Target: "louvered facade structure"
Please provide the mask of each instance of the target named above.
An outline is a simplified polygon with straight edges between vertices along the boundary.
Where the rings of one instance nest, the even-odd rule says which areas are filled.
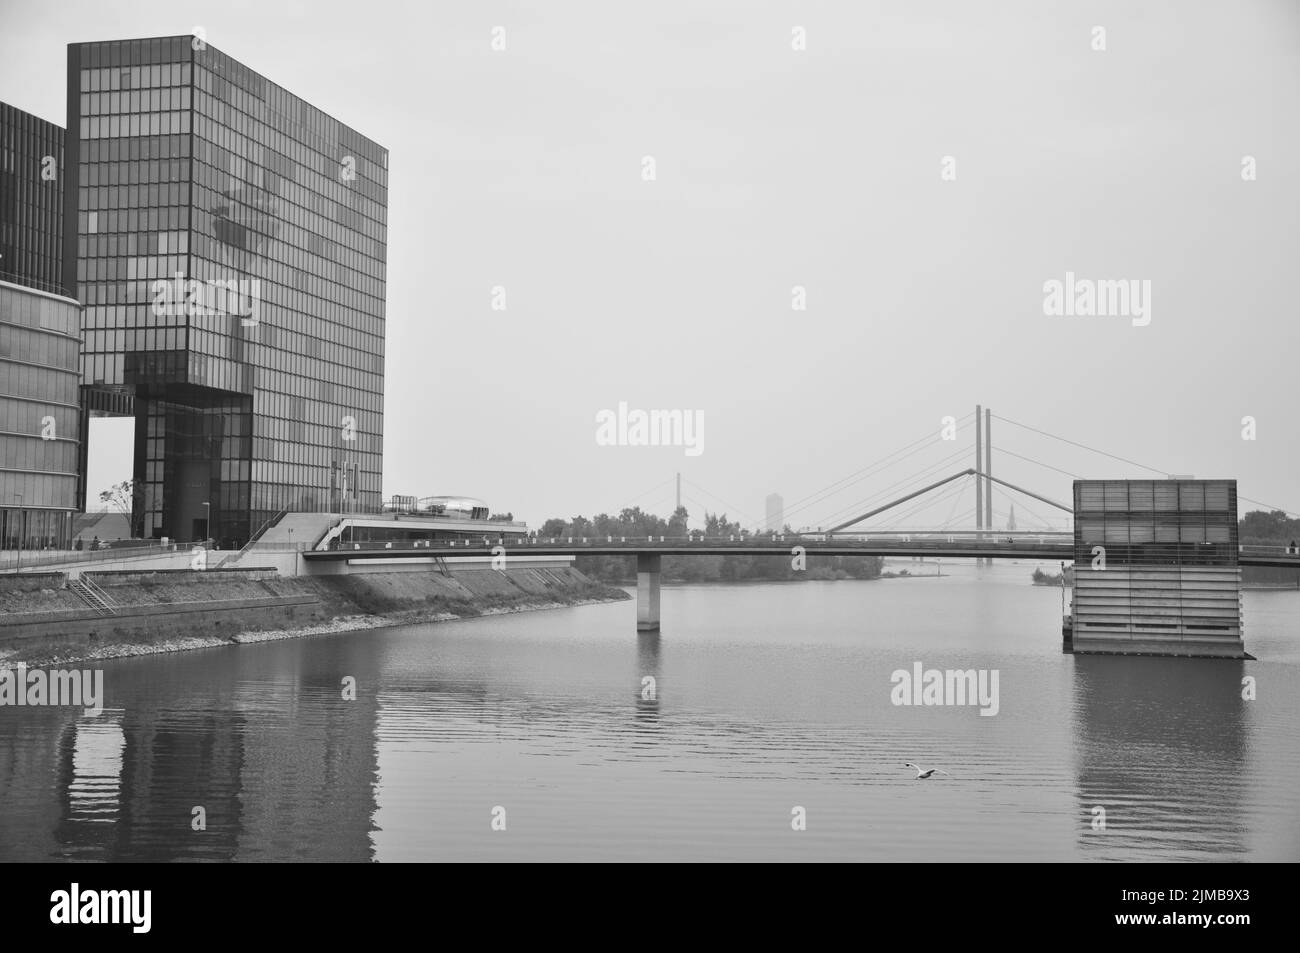
[[[1172,480],[1074,481],[1075,565],[1071,640],[1074,652],[1246,658],[1242,631],[1236,482],[1232,480]]]

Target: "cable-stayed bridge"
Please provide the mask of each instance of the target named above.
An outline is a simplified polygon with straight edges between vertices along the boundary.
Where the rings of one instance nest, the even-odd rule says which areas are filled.
[[[1076,577],[1076,602],[1084,601],[1080,625],[1095,643],[1120,631],[1133,643],[1163,654],[1171,631],[1183,642],[1208,646],[1214,638],[1229,648],[1198,654],[1226,654],[1240,644],[1240,566],[1300,568],[1300,549],[1296,545],[1256,546],[1238,544],[1236,481],[1194,481],[993,414],[979,407],[961,419],[945,418],[940,434],[924,437],[799,500],[782,514],[783,527],[748,531],[727,520],[712,520],[721,532],[689,531],[681,519],[676,533],[627,531],[646,514],[637,506],[624,506],[620,521],[583,521],[585,527],[552,535],[485,532],[482,538],[389,540],[352,539],[344,530],[334,532],[335,546],[302,553],[308,563],[346,563],[361,569],[417,560],[435,562],[449,555],[478,558],[504,569],[512,559],[581,555],[636,556],[638,579],[638,630],[651,631],[659,628],[661,559],[665,556],[769,556],[798,560],[817,555],[1088,562]],[[1089,481],[1067,470],[999,446],[998,453],[1074,478],[1074,502],[1066,503],[993,474],[992,424],[995,419],[1153,475],[1137,480]],[[830,503],[846,490],[895,468],[942,441],[957,444],[950,452],[867,496],[849,503]],[[679,516],[685,502],[710,510],[698,497],[707,496],[743,517],[744,513],[698,485],[677,475],[674,497]],[[971,447],[956,440],[958,432],[974,423],[974,466],[969,466]],[[1016,527],[1015,504],[1035,527]],[[943,519],[922,518],[938,506],[947,511]],[[798,513],[800,530],[789,529],[790,518]],[[1084,484],[1084,513],[1075,509]],[[994,495],[1009,508],[995,510]],[[1242,497],[1265,509],[1282,509]]]

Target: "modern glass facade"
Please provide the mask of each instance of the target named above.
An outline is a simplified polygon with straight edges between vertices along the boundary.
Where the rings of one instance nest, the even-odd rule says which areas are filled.
[[[381,483],[388,151],[215,49],[189,36],[70,45],[68,59],[68,162],[78,170],[65,199],[65,275],[84,303],[82,377],[88,413],[129,395],[136,420],[135,478],[142,488],[144,535],[240,543],[279,511],[379,510]]]
[[[1165,565],[1238,566],[1238,535],[1236,482],[1232,480],[1203,480],[1111,481],[1081,480],[1074,482],[1075,538],[1075,565],[1086,566],[1092,563],[1094,546],[1104,547],[1107,566],[1146,566]]]
[[[72,515],[78,494],[78,345],[81,309],[76,301],[7,282],[0,282],[0,550],[69,549]]]
[[[59,126],[0,102],[0,280],[37,288],[61,295],[65,293],[62,258],[64,130]]]
[[[54,124],[0,102],[0,550],[68,548],[79,485],[78,355],[80,316],[79,304],[65,295],[63,280],[64,129]]]

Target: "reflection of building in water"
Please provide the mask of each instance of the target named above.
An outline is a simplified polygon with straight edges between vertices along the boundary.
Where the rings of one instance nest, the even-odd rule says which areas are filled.
[[[241,714],[229,711],[215,692],[206,698],[185,698],[188,707],[180,710],[138,700],[125,709],[121,722],[126,741],[122,751],[121,807],[107,861],[233,860],[240,821],[239,789],[243,742],[249,727]],[[73,778],[69,777],[62,793],[70,820],[88,820],[84,814],[74,814]],[[203,807],[206,831],[192,829],[193,808]]]
[[[121,790],[126,738],[122,728],[122,711],[104,711],[98,716],[80,718],[66,727],[62,738],[60,775],[69,777],[64,815],[59,826],[59,838],[65,856],[74,856],[84,851],[112,850],[118,833],[116,826],[121,817]]]
[[[1248,849],[1244,803],[1249,787],[1245,700],[1240,697],[1244,666],[1240,661],[1099,656],[1074,657],[1073,735],[1081,849],[1097,859],[1132,859],[1134,850],[1149,853],[1152,860],[1232,858]],[[1093,830],[1096,807],[1105,809],[1106,830]]]
[[[109,861],[222,860],[234,857],[239,805],[235,797],[239,784],[240,738],[244,733],[241,718],[199,705],[185,712],[134,704],[123,710],[108,709],[95,717],[43,710],[23,723],[7,718],[0,742],[0,798],[8,810],[0,811],[0,842],[3,860],[71,859]],[[207,809],[208,831],[200,835],[190,830],[191,808],[197,804]],[[10,812],[22,819],[22,830],[6,830]]]
[[[62,741],[67,720],[63,713],[56,715],[48,709],[5,707],[0,710],[0,856],[0,862],[46,862],[59,858],[59,849],[55,835],[62,813],[61,801],[55,796]]]
[[[241,807],[238,855],[241,860],[285,860],[323,862],[363,862],[373,860],[378,764],[377,737],[379,669],[373,646],[361,639],[321,640],[310,653],[292,652],[276,660],[273,670],[281,673],[272,697],[292,707],[283,717],[267,717],[267,686],[264,680],[265,660],[251,654],[245,657],[236,695],[229,702],[259,721],[260,728],[243,739],[243,766],[239,796]],[[343,678],[355,678],[355,700],[345,700]],[[291,657],[298,670],[287,672]]]
[[[62,858],[105,861],[240,860],[369,861],[373,858],[372,832],[376,813],[378,673],[373,647],[363,640],[321,640],[309,654],[290,646],[268,661],[272,646],[242,651],[199,653],[176,661],[127,663],[111,675],[114,705],[96,718],[55,711],[5,708],[0,748],[0,860],[36,861]],[[346,675],[356,679],[356,701],[344,700],[340,682]],[[206,830],[193,829],[194,807],[203,807]]]

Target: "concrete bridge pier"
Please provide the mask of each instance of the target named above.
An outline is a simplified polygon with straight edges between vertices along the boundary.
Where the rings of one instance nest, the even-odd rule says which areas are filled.
[[[661,555],[638,554],[637,559],[637,632],[658,632],[660,628],[660,599]]]

